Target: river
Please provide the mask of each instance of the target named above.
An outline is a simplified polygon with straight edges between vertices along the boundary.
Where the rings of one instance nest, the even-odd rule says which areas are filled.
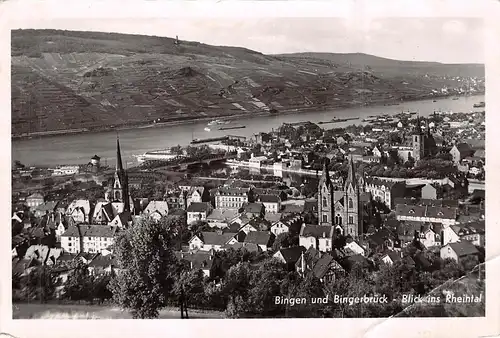
[[[137,164],[133,155],[138,155],[147,151],[166,148],[177,145],[187,145],[195,138],[217,137],[227,135],[251,136],[255,133],[269,131],[285,123],[291,123],[305,121],[317,122],[329,120],[333,118],[359,117],[359,120],[352,120],[339,123],[321,125],[325,128],[344,127],[348,125],[361,123],[362,119],[372,115],[377,115],[382,113],[395,114],[405,111],[416,111],[422,116],[427,116],[437,110],[460,112],[468,112],[473,110],[472,104],[485,100],[483,95],[467,97],[461,97],[455,100],[451,98],[441,98],[436,101],[428,100],[406,102],[392,106],[381,106],[361,107],[292,114],[279,114],[272,116],[258,116],[238,119],[234,124],[246,125],[246,128],[221,131],[215,129],[209,132],[203,130],[208,122],[199,122],[182,125],[130,129],[120,131],[119,135],[122,153],[125,162],[130,166]],[[101,157],[101,162],[113,165],[116,157],[116,131],[111,131],[102,132],[52,136],[48,137],[19,140],[12,140],[12,161],[17,160],[26,165],[36,165],[51,166],[63,164],[81,164],[88,163],[91,157],[95,154]]]

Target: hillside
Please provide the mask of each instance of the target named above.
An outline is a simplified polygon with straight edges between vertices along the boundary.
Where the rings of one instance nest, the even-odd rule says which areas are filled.
[[[104,33],[45,30],[12,30],[12,133],[17,136],[32,133],[85,128],[90,130],[108,128],[112,126],[134,126],[159,122],[182,121],[208,117],[261,114],[276,111],[332,108],[410,100],[430,97],[432,89],[463,86],[463,81],[455,76],[471,76],[484,78],[484,67],[479,65],[445,65],[434,63],[410,63],[384,59],[362,54],[339,54],[265,55],[244,48],[213,46],[195,42],[182,41],[178,43],[172,38]]]

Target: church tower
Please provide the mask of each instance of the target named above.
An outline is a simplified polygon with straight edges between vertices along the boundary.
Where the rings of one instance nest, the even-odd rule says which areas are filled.
[[[348,169],[348,173],[347,178],[345,182],[344,189],[344,218],[345,222],[344,229],[344,235],[350,235],[355,238],[359,235],[360,231],[360,223],[361,219],[360,214],[360,198],[359,183],[356,177],[356,173],[353,160],[352,161],[352,155],[349,160]]]
[[[123,167],[119,139],[117,136],[117,152],[116,167],[112,186],[109,190],[106,198],[108,201],[124,203],[124,211],[130,211],[130,198],[128,188],[128,176],[126,172]]]
[[[416,126],[413,133],[412,134],[412,146],[413,150],[412,152],[412,156],[415,161],[416,162],[420,160],[424,157],[425,153],[425,145],[424,147],[425,136],[421,129],[420,118],[417,116]]]
[[[332,225],[333,215],[333,185],[329,173],[329,161],[326,157],[323,161],[323,170],[322,175],[319,181],[318,190],[318,209],[319,225]]]

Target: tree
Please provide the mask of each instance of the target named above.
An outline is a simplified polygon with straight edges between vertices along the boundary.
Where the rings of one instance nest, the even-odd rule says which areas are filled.
[[[183,296],[184,304],[187,308],[191,304],[202,305],[206,304],[205,289],[206,284],[205,281],[205,276],[201,270],[182,271],[179,276],[175,282],[173,290],[179,302]]]
[[[172,250],[173,244],[173,235],[178,231],[176,219],[172,218],[167,218],[159,223],[149,220],[144,220],[132,226],[117,236],[115,244],[118,265],[121,271],[112,279],[110,287],[113,293],[114,300],[123,308],[131,311],[133,318],[154,318],[158,317],[160,309],[166,305],[168,300],[172,295],[172,291],[175,279],[180,269],[180,265]]]
[[[64,297],[74,301],[87,300],[93,300],[93,287],[94,283],[92,276],[90,276],[87,265],[80,261],[78,262],[72,271],[69,275],[67,280],[64,286]]]
[[[24,279],[22,282],[22,297],[26,300],[38,300],[45,303],[53,297],[55,290],[56,285],[56,281],[54,276],[51,271],[50,267],[44,265],[33,268]]]

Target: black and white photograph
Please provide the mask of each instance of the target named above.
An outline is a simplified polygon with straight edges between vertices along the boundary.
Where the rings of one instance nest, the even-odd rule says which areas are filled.
[[[464,16],[366,17],[362,13],[345,17],[194,17],[60,20],[10,28],[10,122],[11,174],[10,199],[12,270],[12,319],[210,319],[486,317],[486,121],[485,18]]]

